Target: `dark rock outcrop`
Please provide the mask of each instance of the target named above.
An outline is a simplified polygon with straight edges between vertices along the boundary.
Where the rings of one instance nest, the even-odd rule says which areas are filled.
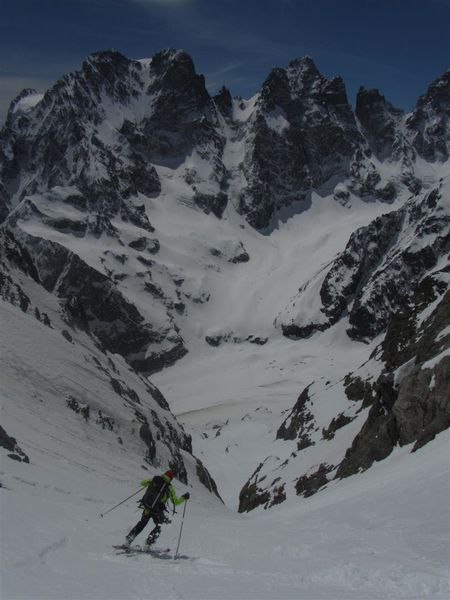
[[[327,484],[329,480],[326,475],[335,468],[322,462],[317,469],[317,470],[309,474],[299,477],[296,483],[295,487],[297,495],[305,497],[309,497],[313,495]]]
[[[333,418],[328,427],[323,429],[322,432],[323,439],[329,440],[334,438],[335,432],[350,423],[354,418],[346,415],[343,413],[339,413],[338,417]]]
[[[355,114],[362,126],[370,148],[380,160],[392,159],[399,148],[401,137],[399,130],[401,120],[403,115],[403,111],[392,106],[376,89],[368,90],[364,88],[360,88],[357,95],[356,103]]]
[[[216,482],[212,478],[209,472],[205,467],[201,461],[198,458],[196,462],[196,467],[197,475],[199,480],[210,492],[214,494],[223,502],[222,498],[221,498],[217,488]]]
[[[276,435],[276,439],[293,440],[297,439],[297,449],[301,450],[313,444],[310,438],[310,434],[314,429],[315,425],[314,416],[310,411],[308,406],[311,401],[309,395],[309,385],[302,392],[292,410],[287,417],[278,430]]]
[[[30,463],[29,457],[23,451],[18,444],[15,438],[9,436],[5,430],[0,425],[0,447],[5,448],[8,452],[8,457],[19,462]]]
[[[401,313],[394,319],[382,344],[383,356],[387,361],[385,370],[372,387],[374,399],[366,421],[347,452],[336,473],[336,478],[343,478],[370,467],[374,461],[379,461],[387,457],[396,445],[406,445],[415,442],[415,450],[430,441],[438,433],[450,428],[450,333],[439,335],[450,326],[450,292],[444,293],[435,309],[422,325],[417,326],[416,317],[424,307],[422,294],[419,290],[413,297],[408,307],[402,311],[408,313],[407,320]],[[401,347],[402,351],[394,362],[391,357],[395,347]],[[436,282],[439,290],[439,275]]]
[[[266,477],[259,478],[258,476],[265,463],[264,460],[258,467],[241,490],[239,497],[239,506],[238,510],[240,513],[244,512],[248,512],[262,505],[266,508],[270,504],[271,495],[268,490],[262,490],[257,486]]]
[[[223,192],[219,192],[217,195],[213,195],[203,194],[196,192],[193,198],[193,202],[207,214],[212,213],[218,218],[221,218],[226,207],[228,200],[227,196]]]
[[[340,317],[351,301],[366,289],[368,277],[379,264],[399,234],[403,218],[402,212],[395,212],[376,219],[367,227],[362,228],[353,233],[344,251],[334,263],[327,275],[320,290],[320,294],[323,305],[323,311],[329,319],[329,324],[334,324]],[[361,329],[372,326],[366,319],[360,317],[360,325]],[[363,335],[367,335],[370,331],[363,331]]]
[[[213,98],[214,102],[220,111],[225,117],[230,118],[232,117],[232,97],[230,91],[224,85]]]

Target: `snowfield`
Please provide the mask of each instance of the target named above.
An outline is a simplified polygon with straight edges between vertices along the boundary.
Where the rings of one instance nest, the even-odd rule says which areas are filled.
[[[2,476],[2,599],[129,599],[315,598],[448,598],[450,591],[448,578],[449,468],[449,439],[446,431],[415,455],[408,454],[410,448],[404,448],[363,474],[332,485],[320,494],[264,513],[240,515],[195,489],[187,506],[179,560],[163,560],[145,555],[129,556],[116,554],[111,545],[121,542],[126,532],[137,519],[134,499],[102,518],[98,515],[135,489],[142,474],[130,460],[101,457],[109,467],[107,476],[100,461],[77,459],[77,465],[68,463],[55,450],[63,444],[55,440],[52,454],[42,447],[24,448],[36,457],[31,465],[15,463],[8,465],[8,474]],[[176,549],[181,518],[180,508],[171,525],[164,527],[159,545]],[[186,491],[181,484],[174,482],[178,493]]]

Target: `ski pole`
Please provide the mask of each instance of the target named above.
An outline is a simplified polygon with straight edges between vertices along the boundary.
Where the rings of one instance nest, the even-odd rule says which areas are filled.
[[[102,518],[107,514],[127,501],[136,495],[144,489],[144,487],[141,487],[140,489],[110,509],[108,510],[104,513],[100,514],[100,515]]]
[[[182,520],[179,536],[178,543],[175,555],[174,556],[174,560],[177,558],[179,549],[182,532],[184,521],[185,514],[186,510],[187,501],[186,499],[183,511]]]

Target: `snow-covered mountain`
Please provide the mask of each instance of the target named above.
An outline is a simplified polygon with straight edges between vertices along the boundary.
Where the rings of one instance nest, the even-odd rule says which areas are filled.
[[[22,452],[14,436],[9,435],[11,429],[10,418],[14,421],[12,428],[17,436],[16,428],[30,428],[19,440],[30,444],[34,430],[45,445],[55,435],[68,445],[68,457],[72,456],[71,445],[75,450],[86,452],[86,460],[90,453],[133,457],[146,471],[150,468],[174,468],[180,481],[199,480],[212,492],[217,493],[215,485],[202,463],[192,455],[191,437],[174,418],[162,393],[146,378],[132,367],[118,354],[111,353],[86,325],[86,318],[76,296],[62,300],[46,290],[26,249],[18,243],[8,231],[1,231],[0,236],[1,257],[2,331],[2,392],[4,413],[1,445],[9,451],[9,458],[33,463],[33,456]],[[112,293],[108,301],[114,305],[115,299]],[[81,264],[72,261],[73,268]]]
[[[243,512],[272,507],[290,514],[316,492],[342,495],[351,475],[373,469],[372,464],[395,455],[411,474],[416,459],[426,480],[425,460],[436,462],[450,423],[450,314],[448,306],[450,230],[450,71],[434,81],[409,115],[394,107],[376,90],[360,89],[353,111],[341,78],[322,77],[310,56],[294,60],[285,68],[273,69],[253,99],[234,98],[225,87],[212,98],[186,51],[164,50],[147,60],[132,60],[113,50],[89,55],[80,70],[65,76],[43,95],[27,89],[13,102],[0,137],[0,281],[3,345],[1,394],[3,402],[0,444],[8,460],[4,471],[9,487],[19,481],[18,468],[48,470],[48,478],[67,482],[58,462],[74,473],[83,490],[97,478],[108,491],[130,483],[130,476],[172,467],[182,485],[190,485],[208,511],[221,511],[219,496],[231,507]],[[430,446],[422,462],[417,458],[425,445]],[[388,459],[385,473],[398,471]]]

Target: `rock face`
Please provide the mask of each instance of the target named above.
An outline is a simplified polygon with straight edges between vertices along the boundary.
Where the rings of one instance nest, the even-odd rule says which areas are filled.
[[[357,94],[355,114],[362,127],[370,148],[379,160],[391,159],[401,151],[401,124],[403,115],[403,111],[392,106],[377,89],[369,90],[361,87]]]
[[[239,498],[239,512],[248,512],[262,505],[266,508],[268,508],[271,502],[272,497],[271,493],[258,487],[266,477],[265,475],[260,479],[259,474],[264,466],[265,461],[259,465],[248,481],[241,490]]]
[[[348,336],[360,340],[370,339],[385,330],[390,318],[403,304],[408,296],[448,253],[450,241],[449,232],[450,218],[448,208],[448,183],[427,193],[412,197],[402,208],[377,218],[371,224],[356,231],[352,234],[344,251],[339,255],[323,278],[320,290],[320,306],[316,319],[304,322],[294,316],[290,321],[281,317],[281,326],[285,335],[295,338],[308,336],[315,331],[322,331],[337,322],[344,314],[348,314]],[[308,283],[294,300],[293,304],[300,304],[309,291]],[[286,313],[293,314],[293,308],[288,307]]]
[[[419,100],[415,109],[406,122],[407,129],[411,133],[413,146],[421,157],[429,161],[443,161],[448,160],[450,153],[450,135],[449,131],[450,109],[450,70],[433,82],[427,92]]]
[[[280,498],[279,489],[283,485],[284,495],[291,486],[298,496],[308,497],[320,491],[333,479],[342,479],[370,468],[373,463],[387,458],[396,446],[411,445],[411,452],[415,452],[450,427],[450,271],[448,264],[443,270],[436,269],[432,275],[426,276],[390,319],[385,337],[366,366],[371,375],[364,378],[350,373],[341,381],[343,391],[348,399],[349,405],[345,412],[338,413],[328,426],[323,428],[319,447],[319,425],[325,401],[335,402],[337,390],[330,391],[329,397],[318,393],[319,387],[313,383],[303,391],[292,410],[279,429],[276,437],[290,443],[285,461],[268,456],[241,490],[239,511],[243,512],[260,507],[269,508]],[[358,423],[352,438],[347,431],[353,422]],[[342,455],[342,447],[346,439],[351,443]],[[317,457],[327,457],[330,462],[317,462]],[[297,447],[292,449],[292,442],[297,442]],[[378,371],[379,375],[374,378],[373,373]]]
[[[305,388],[299,397],[294,407],[291,412],[278,430],[276,435],[276,439],[292,440],[297,439],[297,449],[300,450],[313,444],[308,434],[314,428],[314,418],[308,408],[311,401],[308,394],[308,388]]]
[[[374,401],[370,409],[367,420],[346,454],[337,471],[336,477],[345,477],[367,468],[376,460],[381,460],[390,454],[394,446],[415,443],[413,450],[418,449],[450,426],[450,352],[449,313],[450,294],[447,290],[447,283],[450,270],[426,279],[407,307],[392,319],[382,346],[385,369],[373,386]],[[431,315],[418,327],[416,318],[422,307],[437,300],[440,300]]]
[[[107,217],[130,210],[129,197],[140,193],[150,196],[158,194],[162,186],[153,163],[172,158],[176,160],[197,146],[202,146],[215,135],[210,126],[214,118],[211,100],[206,90],[203,77],[196,74],[191,58],[183,51],[167,50],[155,55],[151,61],[143,62],[131,60],[116,51],[97,52],[88,57],[80,70],[61,78],[34,107],[24,103],[24,98],[20,97],[13,102],[1,135],[0,150],[3,199],[9,209],[14,207],[27,195],[45,192],[55,186],[73,186],[79,190],[89,211]]]
[[[84,63],[81,70],[64,77],[53,86],[34,107],[22,110],[22,102],[16,102],[10,111],[2,135],[2,178],[11,208],[27,195],[44,192],[54,186],[75,185],[84,196],[90,208],[111,215],[120,209],[121,199],[135,190],[150,194],[159,190],[159,184],[154,167],[144,165],[137,155],[131,162],[126,157],[133,157],[133,148],[123,147],[120,157],[101,140],[101,128],[107,119],[114,118],[114,114],[107,114],[106,103],[113,107],[116,114],[130,105],[143,84],[140,64],[125,57],[117,52],[109,51],[92,54]],[[142,170],[140,179],[144,186],[139,187],[138,168]],[[108,197],[108,204],[104,203],[104,197]]]
[[[347,99],[344,83],[340,77],[328,80],[321,75],[311,58],[307,57],[290,63],[287,69],[274,69],[263,84],[249,128],[248,154],[244,162],[244,172],[247,184],[240,196],[239,209],[254,227],[266,227],[276,209],[302,199],[310,189],[318,187],[337,174],[342,177],[348,176],[351,157],[362,140],[358,132],[355,119]]]
[[[150,323],[146,323],[136,306],[125,297],[109,274],[103,273],[89,265],[85,260],[59,243],[30,235],[17,228],[17,224],[29,214],[38,212],[41,219],[45,221],[45,215],[41,213],[32,201],[24,201],[5,224],[5,231],[19,254],[26,257],[34,277],[45,289],[63,300],[66,315],[70,321],[74,321],[98,339],[109,351],[123,355],[135,368],[148,373],[169,364],[187,352],[182,340],[170,324],[158,330]],[[148,351],[148,347],[161,345],[162,340],[166,340],[166,351],[162,353],[159,347],[153,354]],[[73,223],[64,225],[73,232],[74,228]]]
[[[30,462],[29,458],[23,451],[18,444],[15,438],[9,436],[5,430],[0,425],[0,447],[3,447],[8,453],[8,457],[19,462],[23,462],[28,463]]]

